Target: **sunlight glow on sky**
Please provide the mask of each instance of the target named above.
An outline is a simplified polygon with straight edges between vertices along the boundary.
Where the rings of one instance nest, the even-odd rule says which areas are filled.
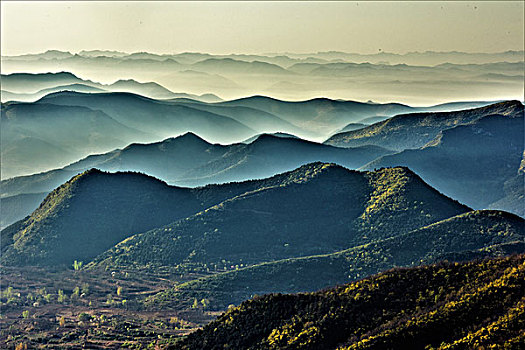
[[[117,50],[127,52],[146,51],[156,53],[172,53],[195,51],[217,54],[242,53],[341,51],[361,53],[375,53],[379,50],[400,53],[431,50],[437,51],[494,52],[524,49],[524,1],[502,2],[293,2],[96,2],[45,2],[1,1],[1,47],[3,55],[35,53],[53,49],[75,52],[94,49]]]

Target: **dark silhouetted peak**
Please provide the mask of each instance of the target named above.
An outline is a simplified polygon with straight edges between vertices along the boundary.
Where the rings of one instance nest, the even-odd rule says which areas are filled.
[[[176,137],[168,139],[167,141],[170,142],[176,142],[179,144],[184,144],[188,145],[195,144],[202,144],[211,145],[208,142],[196,134],[192,132],[187,132],[177,137]]]
[[[264,133],[255,137],[253,140],[249,139],[247,141],[249,142],[250,140],[254,142],[278,142],[283,140],[284,139],[293,139],[298,140],[299,138],[293,135],[284,133],[280,133],[272,134],[268,133]]]

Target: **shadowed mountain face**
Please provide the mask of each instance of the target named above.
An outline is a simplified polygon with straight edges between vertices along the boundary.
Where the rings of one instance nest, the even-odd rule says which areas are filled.
[[[216,274],[186,283],[153,296],[147,300],[147,304],[153,307],[177,307],[181,300],[207,299],[211,308],[223,309],[232,304],[237,304],[256,295],[281,292],[292,293],[312,291],[352,281],[399,266],[413,266],[445,259],[455,261],[525,252],[525,221],[521,218],[501,211],[472,211],[402,234],[335,253],[272,261],[220,274]]]
[[[125,173],[109,174],[93,169],[76,176],[50,193],[38,208],[27,218],[14,224],[2,231],[2,261],[9,264],[70,264],[74,259],[85,260],[90,259],[122,240],[131,235],[173,222],[245,191],[255,185],[249,183],[236,189],[231,186],[219,187],[207,187],[196,190],[168,186],[163,182],[145,175],[133,173]]]
[[[498,114],[512,116],[516,116],[523,115],[523,105],[518,101],[509,101],[469,110],[464,110],[453,112],[427,113],[415,113],[398,116],[362,129],[337,134],[329,138],[325,143],[336,146],[343,147],[353,147],[363,145],[378,145],[399,151],[421,147],[431,141],[442,131],[458,125],[468,124],[480,119],[487,115]]]
[[[184,220],[156,230],[134,236],[98,258],[95,264],[124,265],[136,264],[173,265],[211,266],[219,270],[231,265],[250,264],[278,259],[331,252],[372,240],[413,229],[468,210],[468,208],[440,195],[407,170],[400,168],[390,169],[375,173],[358,173],[333,165],[314,163],[285,174],[287,180],[272,186],[267,185],[258,189],[230,199]],[[149,250],[154,250],[160,254],[144,254]],[[378,202],[389,203],[379,207]]]
[[[363,167],[369,169],[388,166],[407,166],[412,169],[430,184],[439,190],[475,208],[486,208],[503,199],[500,204],[506,209],[523,216],[525,205],[523,197],[519,198],[519,188],[523,186],[523,173],[519,171],[524,149],[524,122],[523,105],[517,104],[509,104],[509,109],[493,110],[494,114],[486,115],[466,125],[460,125],[443,131],[432,141],[425,146],[415,150],[406,150],[396,154],[384,156]],[[514,199],[506,202],[503,198],[508,196],[513,192],[517,195]]]
[[[519,348],[524,340],[522,324],[524,315],[523,291],[525,287],[525,257],[521,255],[512,257],[458,264],[447,263],[417,268],[391,270],[357,282],[318,292],[294,295],[273,294],[255,298],[229,310],[215,321],[172,346],[171,349],[217,349],[225,345],[238,349],[389,349],[458,348],[487,347],[506,344],[510,348]]]
[[[2,263],[7,264],[36,264],[69,263],[74,259],[91,259],[126,237],[173,222],[168,226],[132,237],[98,259],[105,264],[154,264],[175,265],[187,263],[200,265],[209,264],[222,267],[226,264],[254,263],[269,260],[337,251],[370,240],[392,235],[392,231],[407,231],[466,211],[469,209],[439,194],[406,169],[398,168],[372,173],[357,173],[334,165],[315,163],[269,179],[221,186],[210,186],[193,190],[170,187],[154,179],[138,174],[105,174],[98,171],[91,171],[75,177],[51,193],[30,217],[13,225],[2,231],[2,242],[12,242],[3,246]]]

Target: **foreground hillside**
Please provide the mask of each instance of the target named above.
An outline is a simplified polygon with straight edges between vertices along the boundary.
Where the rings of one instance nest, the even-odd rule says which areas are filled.
[[[462,349],[503,347],[518,350],[525,342],[524,328],[525,324],[525,255],[511,257],[458,264],[447,263],[410,269],[395,269],[350,284],[319,292],[294,295],[272,294],[252,299],[230,310],[202,329],[170,347],[174,349],[398,349]]]
[[[525,252],[525,220],[512,214],[498,211],[472,211],[424,227],[404,234],[358,246],[332,254],[319,255],[273,261],[219,274],[215,274],[185,283],[157,294],[147,299],[146,304],[151,308],[181,308],[181,300],[190,303],[194,300],[208,300],[209,307],[213,309],[224,309],[231,304],[237,304],[256,295],[280,292],[292,293],[312,291],[349,282],[396,267],[403,266],[407,267],[444,260],[459,261]]]

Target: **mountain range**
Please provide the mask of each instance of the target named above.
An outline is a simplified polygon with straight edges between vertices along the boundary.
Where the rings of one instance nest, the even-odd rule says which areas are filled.
[[[504,186],[507,181],[519,175],[519,168],[522,158],[524,127],[523,110],[521,114],[511,117],[499,115],[490,115],[468,125],[458,126],[444,131],[432,142],[421,148],[414,150],[406,150],[391,156],[383,156],[364,167],[369,168],[403,165],[411,168],[423,177],[435,187],[446,193],[453,193],[455,198],[463,202],[478,208],[487,207],[505,196]],[[519,207],[514,208],[510,207],[506,210],[518,210]],[[524,214],[522,206],[520,214]]]
[[[458,125],[470,124],[488,115],[499,114],[514,117],[523,117],[523,104],[518,101],[508,101],[483,107],[452,112],[420,113],[401,114],[389,119],[358,130],[339,133],[329,138],[324,143],[340,147],[365,145],[380,145],[395,150],[400,151],[422,147],[434,139],[442,131]]]
[[[132,92],[147,97],[157,99],[166,99],[185,98],[205,102],[219,102],[223,100],[212,94],[207,94],[199,95],[183,93],[176,93],[169,90],[157,83],[153,82],[140,83],[132,79],[122,80],[118,80],[110,84],[103,84],[88,80],[82,79],[71,73],[67,72],[59,72],[57,73],[44,73],[32,74],[24,73],[2,74],[2,102],[12,101],[27,102],[34,102],[48,94],[56,92],[67,91],[72,91],[86,93],[113,92]]]
[[[523,86],[523,50],[484,54],[453,52],[362,55],[340,52],[217,55],[192,52],[165,54],[96,50],[74,53],[51,50],[44,53],[2,57],[0,225],[0,264],[8,276],[0,300],[3,311],[0,344],[17,349],[44,343],[70,347],[163,347],[177,349],[422,349],[519,348],[524,343],[525,165]]]
[[[126,92],[103,92],[91,93],[71,91],[50,92],[34,103],[10,102],[2,104],[1,114],[2,124],[2,156],[3,160],[2,179],[31,174],[61,167],[91,154],[103,153],[138,142],[156,142],[191,131],[212,142],[226,144],[242,141],[256,134],[282,132],[313,140],[323,140],[334,130],[338,130],[351,122],[364,122],[368,118],[378,116],[391,116],[399,112],[405,112],[419,109],[397,104],[381,104],[319,99],[301,102],[288,102],[257,96],[233,101],[210,103],[178,98],[163,100],[157,100]],[[49,79],[65,84],[50,89],[59,91],[63,86],[84,91],[87,85],[71,83],[79,79],[69,73],[31,74],[7,75],[6,86],[18,84],[36,86],[40,83],[46,84]],[[129,86],[129,90],[143,92],[149,85],[122,81],[114,84]],[[459,104],[450,108],[460,108]]]
[[[312,276],[329,260],[334,269],[326,269],[328,275],[334,277],[312,282],[313,286],[345,282],[389,266],[412,265],[452,253],[460,255],[485,249],[485,255],[496,255],[507,250],[522,252],[524,234],[523,219],[501,212],[471,212],[469,208],[435,191],[407,168],[391,168],[370,172],[355,172],[330,163],[313,163],[267,179],[201,187],[192,189],[169,186],[154,178],[136,173],[105,173],[98,170],[90,170],[76,176],[49,194],[30,216],[2,230],[2,265],[68,265],[74,260],[89,262],[90,268],[158,266],[168,266],[178,270],[205,273],[223,273],[238,268],[233,276],[241,281],[249,275],[256,282],[262,276],[279,280],[279,274],[272,274],[264,263],[272,262],[270,271],[281,271],[285,276],[302,269],[309,281],[316,281]],[[237,290],[233,295],[251,295],[258,286],[247,283],[241,294]],[[358,260],[380,254],[375,265]],[[298,281],[296,288],[304,288],[304,282]],[[222,275],[217,282],[202,282],[206,285],[220,283]],[[458,232],[464,232],[465,239],[458,237]],[[217,306],[225,301],[217,297]]]
[[[440,191],[476,209],[490,208],[506,210],[523,216],[523,171],[519,164],[523,158],[523,105],[515,100],[463,111],[400,115],[359,130],[335,135],[323,145],[293,137],[283,138],[281,134],[255,136],[238,144],[224,145],[212,144],[192,134],[148,144],[132,144],[124,148],[97,155],[92,155],[61,168],[33,175],[12,178],[1,182],[3,228],[27,215],[38,206],[42,193],[47,193],[75,175],[94,167],[107,171],[139,171],[180,186],[194,186],[267,177],[315,161],[334,162],[349,168],[371,170],[387,166],[407,166]],[[81,140],[80,147],[93,146],[98,150],[126,142],[112,139],[113,135],[127,136],[107,126],[99,138],[93,138],[98,132],[92,131],[89,139],[83,139],[82,130],[90,130],[90,125],[79,129],[65,129],[63,142],[56,138],[54,130],[33,122],[30,112],[41,114],[48,108],[53,117],[42,119],[43,124],[58,119],[57,126],[61,123],[58,112],[70,110],[94,114],[122,128],[121,124],[102,111],[92,112],[105,105],[101,102],[94,108],[61,106],[70,103],[86,104],[90,96],[59,94],[56,98],[61,105],[39,102],[35,104],[6,104],[3,115],[15,114],[14,123],[9,119],[3,128],[3,174],[9,173],[9,163],[16,163],[17,156],[27,163],[27,169],[42,164],[42,169],[53,155],[63,162],[75,160],[75,155],[89,150],[74,150],[71,146]],[[263,98],[252,98],[240,103],[252,103],[252,107],[212,105],[193,102],[186,104],[205,113],[221,113],[225,119],[229,114],[247,123],[253,119],[241,115],[254,113],[258,122],[254,124],[263,129],[271,124],[285,126],[292,125],[259,108]],[[158,102],[147,100],[143,101],[135,95],[100,95],[102,101],[110,101],[106,111],[127,124],[131,115],[112,107],[131,99],[148,108]],[[265,105],[267,109],[281,115],[293,114],[293,104],[276,101]],[[19,133],[24,124],[18,121],[18,115],[24,116],[29,134],[11,142],[10,135]],[[71,145],[67,150],[42,142],[42,137],[51,142],[59,141]],[[397,153],[377,145],[386,145],[399,148],[417,146],[415,150],[404,150]],[[347,143],[333,141],[349,134],[354,137]],[[328,144],[363,146],[344,149],[333,147]],[[143,139],[149,136],[128,128]],[[133,121],[139,126],[141,116],[137,116]],[[315,110],[300,106],[304,112]],[[159,127],[164,122],[157,116]],[[87,120],[80,115],[81,124]],[[50,103],[56,97],[50,95]],[[132,134],[128,138],[138,138]]]
[[[172,91],[180,91],[199,96],[210,94],[229,100],[251,95],[264,95],[283,100],[305,100],[323,96],[333,99],[371,100],[384,102],[395,100],[410,104],[428,104],[432,101],[521,99],[523,95],[523,54],[518,51],[484,54],[452,52],[448,53],[410,53],[403,55],[381,53],[376,55],[360,55],[336,52],[303,54],[214,55],[202,53],[186,53],[163,55],[140,52],[128,54],[124,53],[97,51],[73,54],[66,52],[50,51],[40,54],[2,57],[4,73],[32,72],[36,73],[55,72],[59,69],[108,85],[122,79],[156,83]],[[162,93],[152,97],[160,98],[166,94]]]

